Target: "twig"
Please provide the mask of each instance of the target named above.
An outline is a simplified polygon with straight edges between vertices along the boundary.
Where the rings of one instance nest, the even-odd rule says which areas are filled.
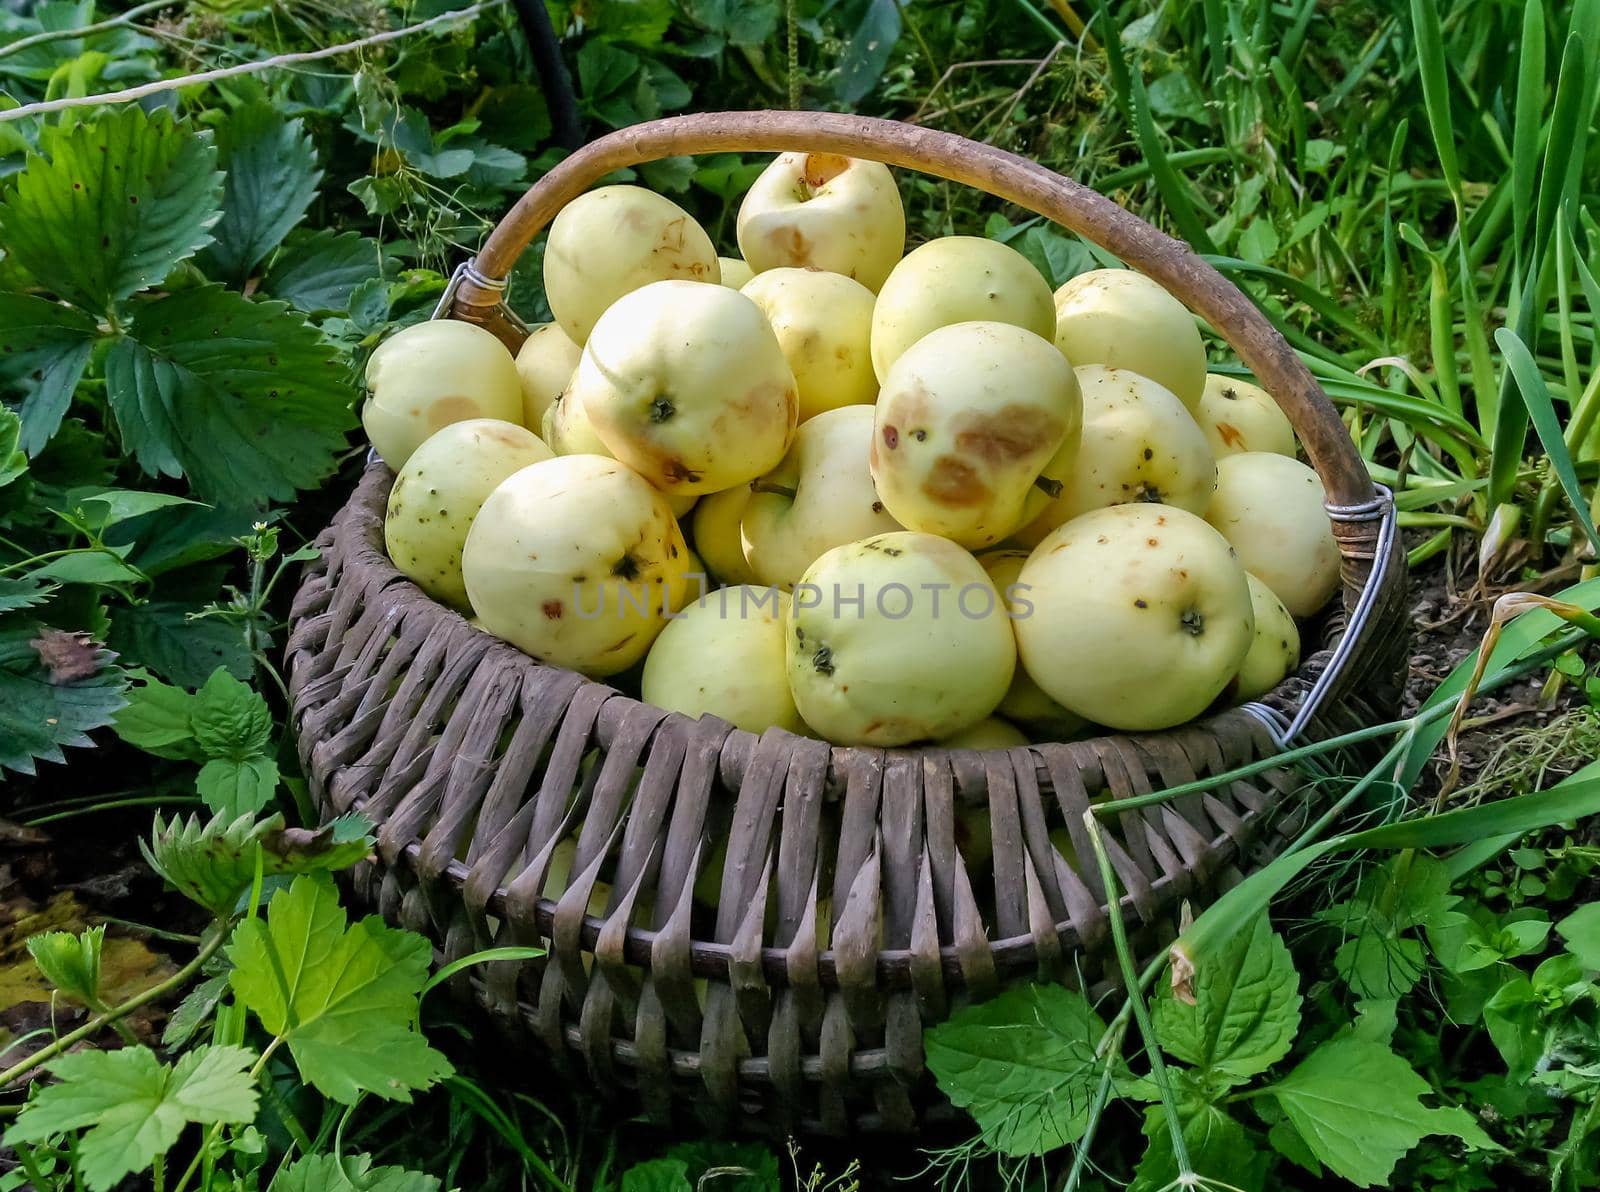
[[[49,42],[82,37],[131,24],[146,13],[183,3],[185,0],[150,0],[116,16],[84,26],[70,29],[49,30],[23,38],[0,47],[0,59]]]
[[[159,81],[115,92],[45,101],[0,112],[0,123],[41,115],[76,107],[125,102],[174,89],[206,84],[270,69],[325,59],[423,32],[445,23],[475,17],[487,10],[501,6],[507,0],[484,0],[467,8],[444,13],[411,26],[316,50],[280,55],[265,59]]]

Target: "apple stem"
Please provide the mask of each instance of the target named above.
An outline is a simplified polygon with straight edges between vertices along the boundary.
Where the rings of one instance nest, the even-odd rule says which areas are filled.
[[[750,487],[753,493],[762,493],[783,496],[791,500],[797,499],[797,491],[793,488],[771,483],[761,480],[751,481]]]
[[[1034,485],[1053,499],[1059,498],[1062,494],[1064,487],[1061,481],[1041,475],[1034,480]]]

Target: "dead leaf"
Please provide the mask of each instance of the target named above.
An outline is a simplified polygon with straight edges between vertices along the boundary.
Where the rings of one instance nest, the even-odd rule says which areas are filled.
[[[81,681],[95,675],[101,666],[104,655],[102,647],[86,632],[71,632],[46,627],[30,643],[48,673],[52,684],[59,686]]]

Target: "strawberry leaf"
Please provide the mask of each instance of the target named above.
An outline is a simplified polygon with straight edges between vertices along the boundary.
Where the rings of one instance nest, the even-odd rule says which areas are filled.
[[[109,724],[125,702],[126,678],[109,651],[89,643],[69,650],[51,644],[60,639],[48,636],[52,631],[24,623],[0,629],[0,770],[11,769],[30,775],[35,772],[35,759],[64,762],[62,747],[90,745],[89,730]]]
[[[298,1159],[273,1180],[270,1192],[437,1192],[441,1185],[437,1178],[395,1166],[372,1168],[369,1155],[341,1156],[321,1154]]]
[[[73,307],[34,296],[0,292],[0,388],[21,393],[20,424],[16,446],[34,456],[48,443],[59,427],[90,358],[98,330],[94,319]]]
[[[222,217],[212,230],[215,242],[201,253],[199,263],[209,277],[240,284],[303,217],[315,197],[321,176],[311,139],[300,119],[287,119],[266,102],[254,102],[237,109],[218,133],[218,149],[226,174],[222,203]]]
[[[302,318],[279,303],[254,303],[218,286],[206,286],[170,295],[139,308],[128,336],[117,341],[106,360],[107,396],[127,446],[147,473],[188,477],[202,499],[225,506],[290,499],[297,488],[313,487],[330,473],[353,420],[353,390],[335,353]]]

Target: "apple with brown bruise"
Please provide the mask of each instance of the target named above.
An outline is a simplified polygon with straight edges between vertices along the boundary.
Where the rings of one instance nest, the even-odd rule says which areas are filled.
[[[833,154],[792,152],[779,155],[754,182],[742,202],[737,220],[737,238],[743,258],[756,273],[779,267],[814,268],[850,277],[876,292],[904,252],[905,224],[902,201],[889,168],[880,163]]]
[[[575,401],[608,451],[664,492],[696,495],[720,491],[752,480],[776,466],[788,448],[796,428],[798,401],[795,381],[776,336],[758,306],[740,293],[718,285],[666,280],[647,285],[617,300],[597,322],[561,406]]]
[[[1083,431],[1076,462],[1064,482],[1060,495],[1050,500],[1036,517],[1014,535],[1016,541],[1031,547],[1057,526],[1094,509],[1132,502],[1162,503],[1204,516],[1216,484],[1216,465],[1204,435],[1187,408],[1163,386],[1137,373],[1095,365],[1075,369],[1083,400]]]
[[[812,269],[776,268],[759,274],[740,290],[766,314],[795,376],[799,398],[799,419],[801,423],[825,411],[849,405],[872,404],[878,392],[878,381],[870,362],[870,341],[874,296],[865,286],[845,276]]]
[[[541,424],[542,438],[557,456],[578,455],[593,455],[615,458],[614,454],[598,436],[584,411],[581,399],[563,391],[545,410]],[[693,509],[697,499],[694,494],[665,493],[675,517],[683,517]]]
[[[721,281],[718,257],[708,235],[690,214],[667,198],[638,186],[612,185],[592,190],[565,205],[551,224],[543,264],[545,294],[556,321],[575,344],[583,345],[603,313],[621,297],[651,282],[676,279],[713,283]]]
[[[1212,374],[1207,376],[1202,397],[1194,413],[1216,458],[1252,451],[1272,452],[1294,458],[1297,453],[1297,443],[1291,423],[1273,398],[1261,387],[1238,378]]]
[[[904,527],[946,537],[971,549],[1001,541],[1039,511],[1073,468],[1077,453],[1083,407],[1073,370],[1048,341],[1030,331],[1006,323],[968,322],[942,327],[923,337],[895,362],[880,392],[870,458],[872,477],[885,508]]]
[[[663,626],[685,580],[690,553],[664,496],[619,462],[591,454],[550,459],[513,473],[489,494],[468,533],[461,562],[468,597],[482,627],[543,661],[600,678],[621,672],[642,658]]]

